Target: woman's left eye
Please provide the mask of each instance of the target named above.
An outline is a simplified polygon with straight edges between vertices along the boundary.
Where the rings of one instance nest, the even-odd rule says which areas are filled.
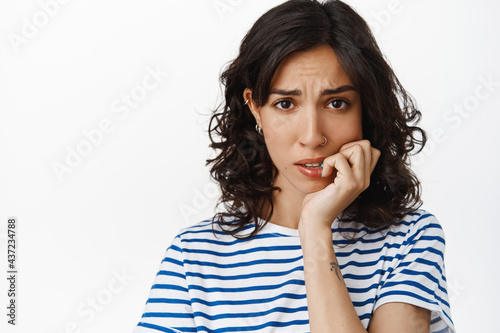
[[[340,109],[349,106],[349,103],[346,101],[342,99],[334,99],[336,100],[332,100],[328,105],[331,105],[333,109]]]

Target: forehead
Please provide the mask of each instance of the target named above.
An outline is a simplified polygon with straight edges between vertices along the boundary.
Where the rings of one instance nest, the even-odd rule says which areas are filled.
[[[281,87],[279,88],[295,88],[291,86],[309,79],[316,84],[333,86],[348,85],[352,85],[351,81],[343,69],[333,49],[329,45],[320,46],[311,50],[295,52],[287,56],[279,65],[276,70],[269,88]]]

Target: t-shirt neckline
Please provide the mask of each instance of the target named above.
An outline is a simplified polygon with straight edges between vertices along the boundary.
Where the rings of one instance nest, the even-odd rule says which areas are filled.
[[[271,233],[277,233],[289,236],[298,237],[299,237],[299,233],[298,229],[289,228],[287,227],[272,223],[268,221],[262,220],[264,219],[259,218],[259,224],[265,223],[267,224],[263,227],[262,232]]]
[[[267,221],[266,225],[265,225],[261,231],[261,232],[270,233],[276,233],[286,235],[286,236],[299,237],[299,233],[298,229],[295,229],[283,226]],[[257,218],[259,219],[259,224],[266,223],[264,222],[266,221],[261,218]],[[335,222],[339,223],[338,222],[338,218],[334,218],[336,219],[332,222],[332,228]]]

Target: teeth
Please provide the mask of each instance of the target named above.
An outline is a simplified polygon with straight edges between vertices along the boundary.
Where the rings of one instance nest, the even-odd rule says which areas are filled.
[[[303,164],[307,167],[321,167],[321,164],[323,163],[315,163],[311,164]]]

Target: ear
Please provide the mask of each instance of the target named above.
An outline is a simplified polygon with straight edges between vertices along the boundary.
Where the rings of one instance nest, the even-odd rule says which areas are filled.
[[[249,107],[249,108],[253,115],[255,119],[257,124],[261,127],[260,108],[256,106],[252,98],[252,92],[253,91],[248,88],[246,88],[243,93],[243,97],[244,101],[248,101],[249,102],[245,105]]]

